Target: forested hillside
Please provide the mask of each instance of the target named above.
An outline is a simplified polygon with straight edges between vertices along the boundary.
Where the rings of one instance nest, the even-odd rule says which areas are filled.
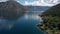
[[[42,18],[43,22],[40,22],[42,23],[38,25],[40,29],[41,29],[49,34],[58,34],[59,33],[60,34],[60,4],[58,4],[54,6],[42,13],[42,15],[40,15]]]

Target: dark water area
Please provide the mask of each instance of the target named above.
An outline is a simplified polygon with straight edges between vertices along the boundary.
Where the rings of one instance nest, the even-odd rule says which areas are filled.
[[[35,15],[25,15],[16,20],[12,21],[12,20],[0,19],[0,34],[45,34],[39,29],[38,29],[36,24],[38,24],[41,20],[41,18],[39,16]]]

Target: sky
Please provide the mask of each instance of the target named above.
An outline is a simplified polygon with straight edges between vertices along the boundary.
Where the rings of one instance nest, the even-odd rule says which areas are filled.
[[[53,6],[59,3],[60,3],[60,0],[18,0],[21,4],[26,5],[38,6]]]
[[[59,3],[60,3],[60,0],[15,0],[21,4],[26,6],[27,5],[38,6],[53,6]],[[0,0],[1,3],[2,1],[5,2],[7,0]]]

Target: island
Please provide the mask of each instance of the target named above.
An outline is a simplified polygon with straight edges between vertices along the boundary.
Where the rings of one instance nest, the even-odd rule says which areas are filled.
[[[9,0],[5,2],[0,2],[0,18],[11,19],[16,19],[20,17],[25,14],[26,10],[26,8],[22,5],[16,1],[14,0]]]
[[[37,25],[41,30],[47,34],[60,34],[60,4],[58,4],[54,6],[42,13],[43,14],[38,16],[42,17],[42,20],[44,21],[42,21]]]

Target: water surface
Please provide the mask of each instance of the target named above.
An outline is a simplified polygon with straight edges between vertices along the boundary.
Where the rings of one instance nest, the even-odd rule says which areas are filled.
[[[45,34],[35,26],[38,26],[35,24],[38,24],[41,20],[41,18],[35,14],[34,15],[28,14],[30,15],[27,14],[21,17],[15,21],[3,19],[0,19],[0,23],[1,21],[0,25],[1,29],[0,27],[0,34]]]

